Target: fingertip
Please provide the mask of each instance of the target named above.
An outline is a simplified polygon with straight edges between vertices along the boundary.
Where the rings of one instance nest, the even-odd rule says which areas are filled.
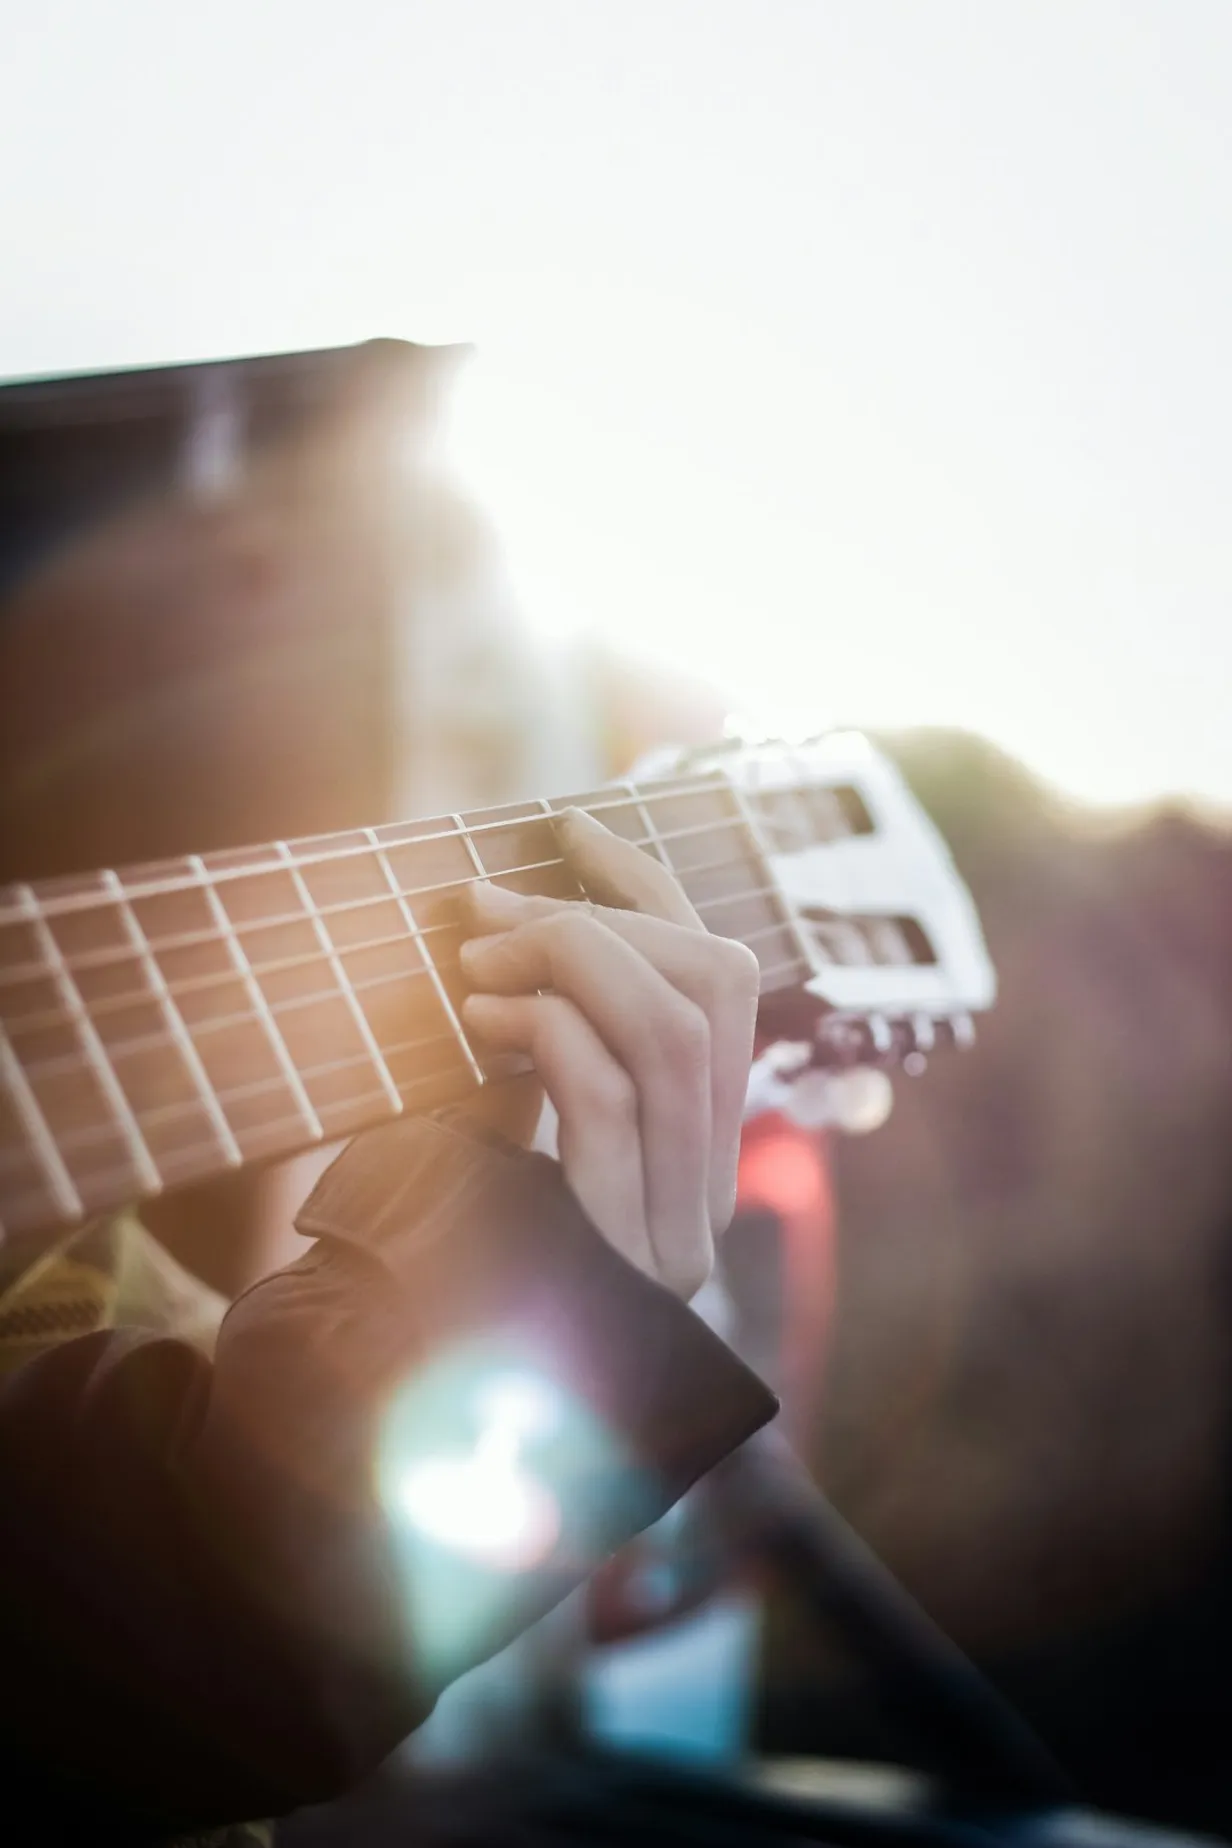
[[[640,886],[642,854],[636,845],[610,830],[584,810],[573,807],[561,810],[556,818],[558,842],[566,859],[580,875],[588,897],[619,909],[638,910],[643,908]]]
[[[479,988],[485,988],[491,983],[498,983],[507,966],[503,951],[512,933],[507,929],[494,929],[489,932],[465,939],[459,946],[458,954],[460,967],[465,977]]]
[[[486,993],[472,993],[462,999],[461,1008],[462,1018],[467,1025],[481,1032],[491,1031],[501,1024],[508,1012],[506,998]]]
[[[571,805],[559,811],[556,818],[558,826],[570,833],[579,833],[584,837],[611,837],[612,831],[586,811],[576,806]]]
[[[700,920],[673,870],[653,853],[645,851],[645,844],[612,832],[583,810],[567,809],[561,815],[570,818],[568,831],[562,828],[560,838],[563,852],[573,859],[589,897],[618,910],[639,912],[691,928],[700,928]]]
[[[583,809],[572,807],[561,811],[557,818],[556,837],[566,860],[573,859],[589,869],[595,868],[601,877],[614,860],[619,867],[630,849],[636,850],[631,843]]]
[[[487,880],[475,880],[465,891],[463,895],[467,915],[481,924],[496,920],[503,923],[521,914],[525,902],[516,894]]]

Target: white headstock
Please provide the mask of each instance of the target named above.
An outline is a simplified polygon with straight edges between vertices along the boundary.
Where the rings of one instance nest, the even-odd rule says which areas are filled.
[[[894,765],[859,734],[847,732],[795,746],[743,747],[726,761],[727,775],[744,797],[782,893],[803,920],[816,952],[816,974],[807,986],[839,1012],[923,1013],[939,1019],[988,1008],[995,999],[996,983],[974,906],[942,837]]]
[[[843,731],[804,743],[731,744],[689,756],[690,767],[721,770],[741,803],[778,891],[790,913],[808,974],[802,988],[820,1005],[801,1066],[897,1063],[928,1053],[939,1038],[963,1043],[971,1037],[971,1015],[993,1005],[997,984],[974,905],[941,835],[892,762],[857,733]]]

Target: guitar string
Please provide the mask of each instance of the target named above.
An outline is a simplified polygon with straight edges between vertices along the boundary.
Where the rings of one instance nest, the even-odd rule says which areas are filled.
[[[179,1043],[166,1029],[113,1042],[102,1041],[110,1062],[147,1052],[163,1050]],[[21,1064],[28,1080],[42,1081],[82,1066],[90,1067],[92,1062],[84,1052],[77,1050]],[[384,987],[401,986],[426,979],[431,981],[432,970],[425,965],[348,983],[352,993],[359,995]],[[197,1036],[243,1026],[260,1027],[259,1018],[252,1009],[184,1023],[195,1043]],[[268,1001],[269,1011],[277,1018],[300,1009],[344,1000],[344,990],[336,986],[276,1002]],[[261,976],[281,967],[304,967],[331,962],[323,950],[312,956],[304,956],[282,965],[254,966],[254,975]],[[736,939],[748,946],[769,936],[790,934],[790,926],[785,922],[765,925]],[[151,990],[140,996],[122,998],[125,1006],[138,1004],[159,1009],[160,997]],[[456,958],[444,962],[432,959],[437,973],[450,975],[461,968]],[[386,944],[403,946],[416,943],[410,932],[380,941]],[[73,1025],[74,1016],[66,1007],[55,1016],[54,1026]],[[168,984],[167,994],[174,1002],[182,997],[182,991]],[[218,979],[235,988],[238,978],[234,974]],[[26,1019],[10,1022],[10,1028],[27,1029]],[[400,1047],[388,1047],[380,1050],[396,1054]],[[89,1016],[94,1020],[100,1010],[96,1007]],[[442,1007],[442,1018],[449,1019]]]
[[[390,838],[373,845],[367,837],[362,845],[330,849],[314,855],[299,854],[295,866],[326,864],[346,858],[375,858],[382,854],[421,847],[424,843],[463,839],[535,824],[542,813],[545,820],[552,814],[537,807],[528,814],[502,816],[490,822],[466,825],[460,830],[451,816],[450,825],[429,833],[414,833],[401,840]],[[684,879],[731,865],[756,864],[767,850],[744,815],[738,813],[685,828],[662,830],[637,837],[632,844],[649,849],[677,839],[718,833],[733,827],[742,827],[751,850],[688,868],[676,869],[665,854],[669,869]],[[702,781],[691,779],[665,787],[636,789],[630,784],[613,789],[610,800],[589,803],[589,811],[646,811],[659,804],[727,791],[730,786],[717,774]],[[440,881],[437,885],[376,894],[370,898],[314,907],[321,915],[360,909],[366,905],[422,896],[426,894],[476,883],[474,874],[463,880]],[[139,883],[124,888],[111,905],[166,893],[200,890],[199,881],[186,879]],[[202,933],[181,933],[169,939],[154,939],[146,952],[92,959],[143,967],[146,955],[186,942],[219,940],[216,932]],[[770,965],[762,971],[763,992],[772,992],[787,981],[797,981],[809,968],[808,958],[798,954],[783,962]],[[420,926],[417,931],[402,931],[392,938],[383,938],[336,946],[342,954],[358,954],[391,942],[399,944],[458,927],[444,924]],[[94,891],[64,900],[43,901],[40,906],[44,917],[107,908]],[[782,897],[776,886],[758,886],[697,903],[700,912],[713,911],[744,899]],[[254,866],[212,868],[211,883],[254,877],[286,867],[285,860],[274,865],[265,860]],[[550,870],[563,864],[562,860],[527,863],[518,867],[493,869],[487,876],[496,879],[515,877],[528,872]],[[248,931],[305,923],[312,914],[301,912],[279,918],[255,921],[244,928]],[[758,939],[792,930],[793,920],[785,910],[782,919],[749,935]],[[312,958],[286,958],[259,967],[259,973],[270,973],[279,968],[326,959],[323,952]],[[131,1005],[149,1000],[148,988],[140,994],[102,999],[94,1007]],[[296,997],[282,1007],[301,1006],[337,998],[339,989],[307,997]],[[321,1073],[369,1062],[369,1054],[315,1069]],[[220,1093],[222,1100],[252,1094],[255,1087],[249,1085]],[[414,974],[429,974],[427,969],[405,972],[384,980],[406,982]],[[775,796],[805,793],[807,784],[774,791]],[[402,1043],[401,1051],[432,1043],[432,1037]],[[800,844],[816,845],[816,833],[801,831]],[[456,1043],[452,1028],[450,1035],[435,1035],[436,1043]],[[124,1044],[107,1048],[109,1056],[123,1056]],[[406,1081],[396,1089],[412,1088],[423,1079]],[[260,1088],[274,1088],[281,1080],[262,1081]],[[12,971],[2,971],[0,979],[14,979]],[[355,1106],[353,1098],[333,1107]],[[193,1024],[206,1028],[219,1023],[203,1022]],[[183,1160],[190,1152],[179,1150],[176,1156]],[[383,985],[376,981],[361,985],[366,988]],[[397,831],[398,823],[390,827],[391,838]],[[431,960],[431,951],[424,945],[424,954]],[[248,1014],[238,1017],[239,1022],[248,1022]],[[299,1117],[285,1121],[299,1124]]]
[[[422,824],[411,822],[391,823],[375,829],[379,842],[325,849],[309,854],[297,853],[293,864],[299,870],[440,841],[475,839],[516,826],[526,826],[558,819],[564,808],[582,806],[591,816],[612,811],[650,810],[666,802],[680,802],[710,795],[727,795],[735,806],[731,815],[687,831],[741,824],[752,834],[726,779],[716,772],[707,779],[676,782],[665,788],[648,786],[642,792],[632,783],[617,786],[623,793],[595,802],[565,800],[561,807],[544,809],[537,804],[511,805],[533,811],[489,822],[467,824],[462,812],[463,829],[451,824],[429,833],[410,833],[396,839],[398,829],[413,829]],[[129,901],[199,891],[200,880],[186,873],[125,887]],[[211,883],[217,885],[289,870],[290,863],[276,856],[258,864],[209,867]],[[57,895],[53,892],[40,904],[47,919],[100,906],[98,889]],[[740,792],[746,801],[767,792],[777,798],[816,792],[807,783],[770,790]],[[21,922],[26,917],[21,905],[4,902],[5,888],[0,888],[0,923]],[[269,853],[269,842],[251,847],[221,850],[204,858],[222,863],[230,853]],[[342,839],[361,830],[341,830],[337,836],[305,837],[286,843],[293,850],[314,839]],[[141,865],[130,869],[140,875]]]
[[[109,1061],[152,1049],[171,1050],[168,1035],[160,1033],[105,1045]],[[28,1076],[38,1081],[64,1071],[89,1065],[81,1053],[33,1063],[25,1067]],[[280,1088],[285,1083],[279,1076],[240,1087],[211,1087],[223,1107],[258,1091]],[[333,988],[271,1004],[274,1014],[283,1014],[294,1009],[339,1000],[342,990]],[[431,971],[425,967],[351,984],[360,992],[383,986],[405,986],[416,977],[430,976]],[[392,1057],[433,1043],[456,1045],[458,1036],[451,1026],[449,1033],[423,1036],[381,1049]],[[808,968],[804,958],[796,957],[768,967],[761,975],[765,988],[782,975],[796,981]],[[777,897],[777,888],[766,886],[699,903],[699,912],[713,911],[751,897]],[[256,1026],[251,1012],[191,1023],[198,1033],[238,1026]],[[747,944],[791,932],[787,917],[757,929],[741,939]],[[312,1068],[309,1076],[319,1077],[345,1067],[372,1063],[370,1054],[366,1054]],[[262,965],[258,973],[266,974],[288,964],[299,966],[327,961],[322,951],[312,957],[285,959],[283,964]],[[147,989],[140,997],[118,997],[114,1005],[152,1004],[157,998]],[[374,940],[374,943],[415,944],[415,933],[405,931],[392,938]],[[175,1114],[200,1113],[200,1099],[171,1107]],[[421,926],[421,934],[457,931],[456,925]],[[161,1120],[166,1107],[141,1112],[143,1122]],[[723,860],[688,870],[695,873],[734,863]],[[56,1024],[72,1023],[72,1016],[65,1010],[55,1016]],[[358,952],[375,946],[371,943],[347,946],[348,950]],[[509,869],[510,876],[521,870],[541,870],[538,865],[522,869]],[[169,984],[168,993],[174,998],[179,989]],[[102,1134],[115,1134],[114,1127],[109,1124]],[[141,957],[128,959],[140,965]],[[95,1004],[94,1013],[100,1011],[101,1004]],[[551,861],[543,866],[563,864]],[[735,864],[745,857],[735,856]],[[457,965],[445,965],[448,971]]]
[[[246,944],[259,931],[305,924],[315,915],[325,919],[403,900],[413,901],[479,884],[567,866],[560,856],[476,874],[469,860],[467,874],[395,890],[388,886],[362,897],[335,901],[268,917],[231,920],[232,928],[243,932]],[[141,957],[128,943],[64,956],[65,966],[73,975],[132,963]],[[742,824],[742,817],[733,818],[635,837],[621,837],[640,850],[687,839],[700,839]],[[149,950],[157,954],[219,943],[223,934],[217,926],[147,938]],[[743,864],[752,865],[777,848],[764,849],[752,841],[751,849],[682,868],[668,867],[678,880]],[[20,985],[47,973],[44,961],[0,966],[0,987]],[[92,910],[116,915],[124,905],[143,902],[140,890],[124,887],[113,896],[100,897]],[[32,919],[24,906],[19,917],[10,921],[28,925]],[[199,882],[185,889],[199,896],[206,888]],[[374,860],[379,852],[388,856],[389,848],[372,849]],[[270,867],[268,872],[276,875],[280,868]]]
[[[154,1127],[182,1116],[200,1117],[203,1109],[200,1100],[186,1098],[141,1111],[140,1118],[143,1127]],[[370,1054],[366,1050],[310,1066],[298,1066],[300,1077],[307,1083],[343,1071],[372,1065]],[[287,1088],[285,1080],[277,1075],[227,1087],[215,1093],[223,1108],[249,1097]],[[435,1046],[456,1047],[456,1035],[449,1030],[422,1035],[383,1047],[386,1056],[396,1057]],[[105,1124],[74,1132],[58,1140],[58,1148],[69,1150],[117,1135],[114,1124]],[[769,966],[763,973],[766,979],[791,971],[795,974],[801,973],[795,964],[783,962]],[[439,1071],[394,1083],[398,1089],[409,1088],[443,1074]],[[351,1107],[356,1099],[349,1097],[320,1105],[322,1109]],[[369,1094],[387,1096],[383,1090]]]
[[[212,933],[193,933],[193,942],[184,945],[179,939],[151,940],[147,946],[119,948],[103,964],[65,957],[65,966],[71,975],[93,974],[99,967],[139,972],[147,980],[151,960],[174,949],[224,946],[227,934],[220,929]],[[450,934],[465,935],[465,922],[449,919],[412,926],[403,921],[398,930],[374,937],[334,942],[334,953],[345,958]],[[167,992],[172,1001],[236,983],[235,968],[231,966],[194,976],[167,979]],[[321,948],[259,961],[252,958],[248,931],[240,939],[256,976],[274,975],[327,960]],[[151,987],[147,986],[112,995],[82,997],[91,1019],[158,999]],[[760,885],[693,902],[700,915],[742,902],[781,897],[777,885]],[[59,1006],[28,1014],[0,1013],[14,1029],[37,1030],[60,1023],[65,1010]],[[382,904],[393,905],[422,896],[423,889],[387,889],[386,896],[317,912],[320,917]],[[749,862],[742,856],[732,856],[690,867],[678,876],[686,881]],[[9,988],[27,986],[29,982],[49,979],[45,963],[20,965],[22,980],[9,979]],[[530,863],[507,869],[501,879],[562,868],[562,861]],[[311,927],[313,912],[302,911],[279,918],[280,928]],[[474,876],[468,881],[451,881],[443,890],[457,891],[483,882]],[[789,915],[784,911],[781,928],[791,928]],[[435,961],[430,948],[425,947],[425,961]],[[576,901],[561,897],[560,903]]]
[[[136,1188],[130,1160],[122,1166],[112,1163],[79,1168],[73,1174],[74,1188],[82,1195],[95,1195],[87,1209],[91,1216],[140,1195]],[[255,1138],[273,1139],[268,1149],[245,1147],[245,1160],[254,1161],[273,1155],[289,1156],[311,1144],[302,1112],[237,1130],[244,1146]],[[341,1140],[391,1118],[384,1089],[374,1089],[316,1109],[327,1116],[336,1109],[361,1110],[361,1119],[337,1126],[331,1139]],[[182,1185],[210,1171],[216,1165],[219,1145],[216,1138],[175,1149],[171,1154],[182,1170],[167,1184]],[[768,993],[797,980],[801,972],[796,959],[768,966],[762,971],[763,991]],[[19,1188],[6,1198],[6,1212],[16,1219],[25,1203],[33,1202],[37,1211],[46,1208],[46,1189]],[[250,1094],[255,1087],[237,1087],[234,1093],[219,1093],[223,1107],[232,1095]],[[396,1085],[400,1094],[426,1082],[421,1078]],[[278,1079],[261,1082],[262,1091],[281,1083]],[[323,1073],[353,1061],[341,1061],[320,1069]],[[165,1166],[170,1158],[164,1152],[161,1163]],[[493,1081],[501,1074],[491,1073]]]

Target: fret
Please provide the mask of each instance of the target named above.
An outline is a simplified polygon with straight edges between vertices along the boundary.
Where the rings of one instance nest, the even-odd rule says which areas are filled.
[[[660,836],[651,808],[642,798],[639,788],[631,782],[625,782],[620,786],[627,791],[633,803],[644,834],[649,844],[649,849],[670,872],[671,862]]]
[[[524,884],[525,890],[543,895],[556,883],[556,871],[563,864],[551,819],[537,802],[468,811],[453,818],[460,827],[477,878],[507,883]]]
[[[6,1163],[12,1157],[14,1207],[6,1208],[11,1185],[5,1183],[6,1212],[0,1216],[0,1232],[20,1230],[22,1215],[18,1209],[23,1194],[30,1202],[31,1215],[49,1203],[63,1220],[72,1224],[84,1218],[85,1205],[60,1154],[55,1139],[4,1030],[0,1024],[0,1098],[10,1103],[14,1127],[21,1132],[15,1144],[10,1142],[7,1123],[0,1137]],[[28,1184],[31,1168],[36,1186]]]
[[[476,877],[481,880],[486,877],[486,869],[483,862],[480,858],[469,831],[460,813],[453,813],[450,818],[457,830],[466,850]]]
[[[410,860],[410,869],[431,865],[432,879],[428,887],[408,890],[406,900],[421,930],[420,942],[425,958],[431,960],[433,987],[447,1004],[450,1019],[458,1022],[458,1040],[469,1082],[474,1081],[473,1056],[486,1084],[489,1070],[477,1056],[460,1022],[469,987],[461,970],[460,949],[464,933],[466,893],[484,873],[462,818],[452,813],[431,823],[437,835],[396,851],[386,846],[385,854],[405,887],[406,853],[425,855]],[[428,933],[433,937],[430,951],[425,939]],[[403,857],[403,865],[398,865],[398,853]]]
[[[230,931],[220,928],[202,883],[134,900],[187,1027],[246,1159],[288,1152],[305,1140],[287,1135],[288,1108],[302,1113],[276,1045],[284,1047],[324,1135],[342,1134],[357,1126],[349,1105],[356,1083],[314,1073],[328,1069],[328,1052],[338,1033],[368,1056],[330,974],[330,966],[300,898],[272,848],[208,856],[209,880],[230,902],[222,908],[256,983],[258,1000],[243,979],[229,950]],[[331,894],[332,861],[310,854],[305,861]],[[364,911],[343,912],[336,930],[367,932]],[[225,877],[239,863],[250,876],[230,883]],[[263,1021],[267,1007],[279,1040],[272,1042]],[[336,863],[340,877],[355,863],[343,854]],[[331,1007],[342,1019],[330,1023]]]
[[[453,1001],[438,969],[454,932],[435,928],[433,950],[399,884],[377,830],[356,830],[337,839],[345,851],[332,859],[315,859],[303,875],[319,915],[328,920],[330,936],[349,983],[362,1009],[398,1094],[400,1109],[433,1107],[468,1093],[478,1081]],[[362,1106],[371,1118],[371,1102],[357,1103],[362,1093],[353,1069],[348,1077],[337,1060],[342,1045],[336,1042],[329,1072],[315,1074],[309,1087],[316,1100],[328,1091],[336,1111],[345,1101],[352,1114]],[[458,863],[443,867],[437,852],[428,873],[431,880]],[[455,853],[459,845],[451,825],[450,836]],[[442,900],[439,887],[427,903]]]
[[[54,1024],[31,1028],[19,1018],[8,1017],[5,1024],[9,1045],[88,1216],[142,1194],[143,1179],[135,1164],[131,1143],[106,1091],[100,1085],[96,1063],[89,1058],[73,1019],[62,1009]],[[124,1168],[128,1178],[122,1197],[99,1196],[95,1184],[100,1158],[93,1151],[88,1161],[79,1160],[65,1145],[65,1138],[75,1127],[90,1126],[98,1143],[104,1146],[107,1166]]]
[[[234,969],[253,1018],[260,1030],[261,1039],[276,1062],[309,1140],[318,1142],[324,1139],[325,1131],[301,1080],[238,934],[216,888],[203,858],[193,854],[186,863],[197,881],[226,954]],[[262,1135],[262,1127],[259,1123],[248,1128],[248,1135]],[[238,1139],[244,1140],[244,1127],[237,1122],[233,1127]],[[225,1097],[225,1089],[214,1083],[220,1097]],[[208,1054],[202,1052],[203,1062],[208,1062]]]
[[[289,1109],[297,1109],[310,1141],[306,1120],[244,982],[234,972],[229,981],[212,986],[207,992],[180,996],[181,1010],[210,1081],[245,1158],[256,1154],[254,1142],[267,1149],[266,1129],[271,1120],[281,1121]],[[280,1039],[287,1037],[280,1025]]]
[[[773,976],[779,987],[789,985],[781,979],[784,968],[794,969],[795,979],[803,980],[813,973],[816,966],[816,952],[795,909],[785,902],[771,878],[764,837],[751,812],[745,791],[735,781],[729,781],[732,798],[743,821],[746,840],[754,855],[765,889],[774,894],[774,902],[782,927],[792,946],[789,956],[780,944],[761,939],[753,946],[762,970],[762,992],[769,992],[767,985]]]
[[[8,888],[0,892],[0,1049],[0,1215],[7,1235],[50,1221],[69,1225],[84,1216],[85,1203],[58,1149],[56,1099],[36,1096],[22,1061],[22,1034],[30,1022],[48,1016],[57,1023],[64,1017],[59,992],[46,968],[32,927],[10,902],[14,896]],[[90,1104],[105,1111],[105,1102],[91,1085]],[[109,1130],[116,1133],[107,1111]]]
[[[136,1117],[110,1063],[106,1050],[64,957],[55,933],[42,913],[38,898],[27,884],[14,888],[17,901],[34,933],[43,959],[56,985],[75,1037],[99,1090],[106,1099],[133,1170],[135,1189],[144,1195],[162,1192],[164,1181],[143,1136]]]
[[[530,896],[575,899],[583,896],[582,889],[563,859],[552,821],[553,811],[547,803],[528,802],[503,809],[468,810],[458,818],[464,827],[473,862],[482,877],[501,887]]]
[[[611,784],[597,790],[545,802],[542,806],[548,812],[554,814],[569,807],[581,809],[621,838],[645,845],[647,828],[640,803],[632,792],[634,785],[625,782]]]
[[[275,847],[247,879],[223,886],[218,895],[308,1102],[327,1139],[350,1132],[358,1126],[350,1109],[355,1083],[337,1075],[333,1067],[338,1056],[356,1055],[369,1063],[368,1079],[380,1082],[363,1026],[357,1019],[354,999],[339,980],[327,935],[324,944],[312,912],[311,899]],[[267,1092],[240,1105],[246,1122],[265,1122],[271,1113],[279,1115],[276,1098]]]
[[[103,884],[114,899],[121,925],[137,956],[141,971],[156,997],[172,1045],[187,1073],[226,1166],[239,1167],[244,1158],[204,1067],[199,1054],[142,925],[127,897],[123,883],[114,870],[102,873]],[[195,1148],[186,1153],[190,1167],[212,1166],[207,1153]],[[146,1112],[138,1111],[147,1139],[151,1134]],[[121,1056],[112,1042],[108,1050],[114,1066]],[[181,1162],[185,1158],[173,1149],[167,1152],[172,1159]],[[130,1089],[126,1086],[135,1111],[138,1107]]]
[[[607,802],[598,802],[594,808],[587,807],[587,811],[612,833],[646,847],[647,837],[653,834],[653,824],[648,822],[648,810],[638,797],[635,785],[627,781],[618,786],[621,792],[619,800],[613,800],[610,791]]]
[[[342,962],[336,951],[329,931],[317,908],[303,874],[296,865],[293,854],[285,841],[275,843],[276,851],[285,864],[296,891],[309,918],[340,992],[367,1052],[374,1072],[394,1114],[401,1114],[403,1101],[388,1069],[363,1009],[360,1005]]]
[[[205,1107],[199,1086],[170,1033],[165,1012],[151,987],[135,999],[96,1014],[83,987],[81,993],[109,1062],[165,1187],[191,1179],[228,1164],[211,1112]],[[67,1063],[51,1040],[32,1072],[40,1080],[49,1079]],[[169,1102],[180,1106],[180,1115],[167,1121],[160,1113]],[[106,913],[107,924],[119,924],[118,913]]]
[[[430,994],[435,1005],[447,1004],[445,1022],[459,1021],[467,990],[459,963],[461,936],[460,902],[476,877],[474,859],[454,816],[407,824],[396,824],[374,829],[376,841],[397,891],[402,894],[418,928],[426,967],[428,950],[425,937],[432,933]],[[468,1088],[476,1080],[463,1044],[464,1037],[447,1024],[457,1057],[454,1084]]]
[[[364,830],[371,843],[377,865],[391,893],[395,898],[407,930],[416,948],[442,1010],[461,1049],[471,1075],[477,1085],[485,1083],[485,1075],[462,1024],[460,1017],[443,983],[434,958],[405,895],[400,890],[392,867],[374,829]]]
[[[718,843],[722,843],[722,857],[738,863],[743,821],[730,787],[723,781],[709,787],[683,792],[675,791],[656,802],[655,837],[667,866],[679,878],[695,866],[704,866],[716,861]]]
[[[529,896],[553,896],[564,865],[551,821],[537,801],[503,807],[468,811],[450,816],[469,855],[474,879],[522,890]]]
[[[532,896],[582,895],[563,863],[551,824],[543,819],[539,803],[529,803],[454,814],[450,818],[467,850],[474,879],[488,880]],[[531,1061],[521,1055],[489,1054],[486,1063],[477,1062],[483,1083],[531,1071]],[[459,1017],[467,990],[459,968],[450,963],[441,972],[442,983]],[[460,948],[462,933],[460,929],[450,937]],[[475,836],[484,843],[482,857]]]
[[[415,901],[428,894],[445,893],[469,882],[474,877],[474,862],[463,838],[457,831],[456,817],[446,816],[418,822],[387,824],[373,830],[377,843],[393,868],[398,889]]]

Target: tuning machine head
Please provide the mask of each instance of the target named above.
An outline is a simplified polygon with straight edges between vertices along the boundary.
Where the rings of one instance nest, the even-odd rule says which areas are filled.
[[[869,1065],[884,1069],[903,1069],[909,1075],[918,1075],[931,1054],[950,1046],[965,1049],[974,1043],[974,1025],[970,1015],[962,1012],[942,1019],[918,1013],[905,1017],[821,1015],[814,1029],[814,1063],[828,1068],[840,1070]]]
[[[891,1019],[881,1016],[866,1018],[825,1015],[815,1023],[811,1039],[776,1040],[756,1059],[751,1076],[745,1119],[777,1110],[805,1128],[864,1133],[881,1126],[890,1114],[893,1097],[889,1074],[900,1071],[909,1078],[922,1074],[932,1053],[947,1047],[967,1047],[975,1037],[970,1017],[962,1014],[942,1021],[925,1015]]]

